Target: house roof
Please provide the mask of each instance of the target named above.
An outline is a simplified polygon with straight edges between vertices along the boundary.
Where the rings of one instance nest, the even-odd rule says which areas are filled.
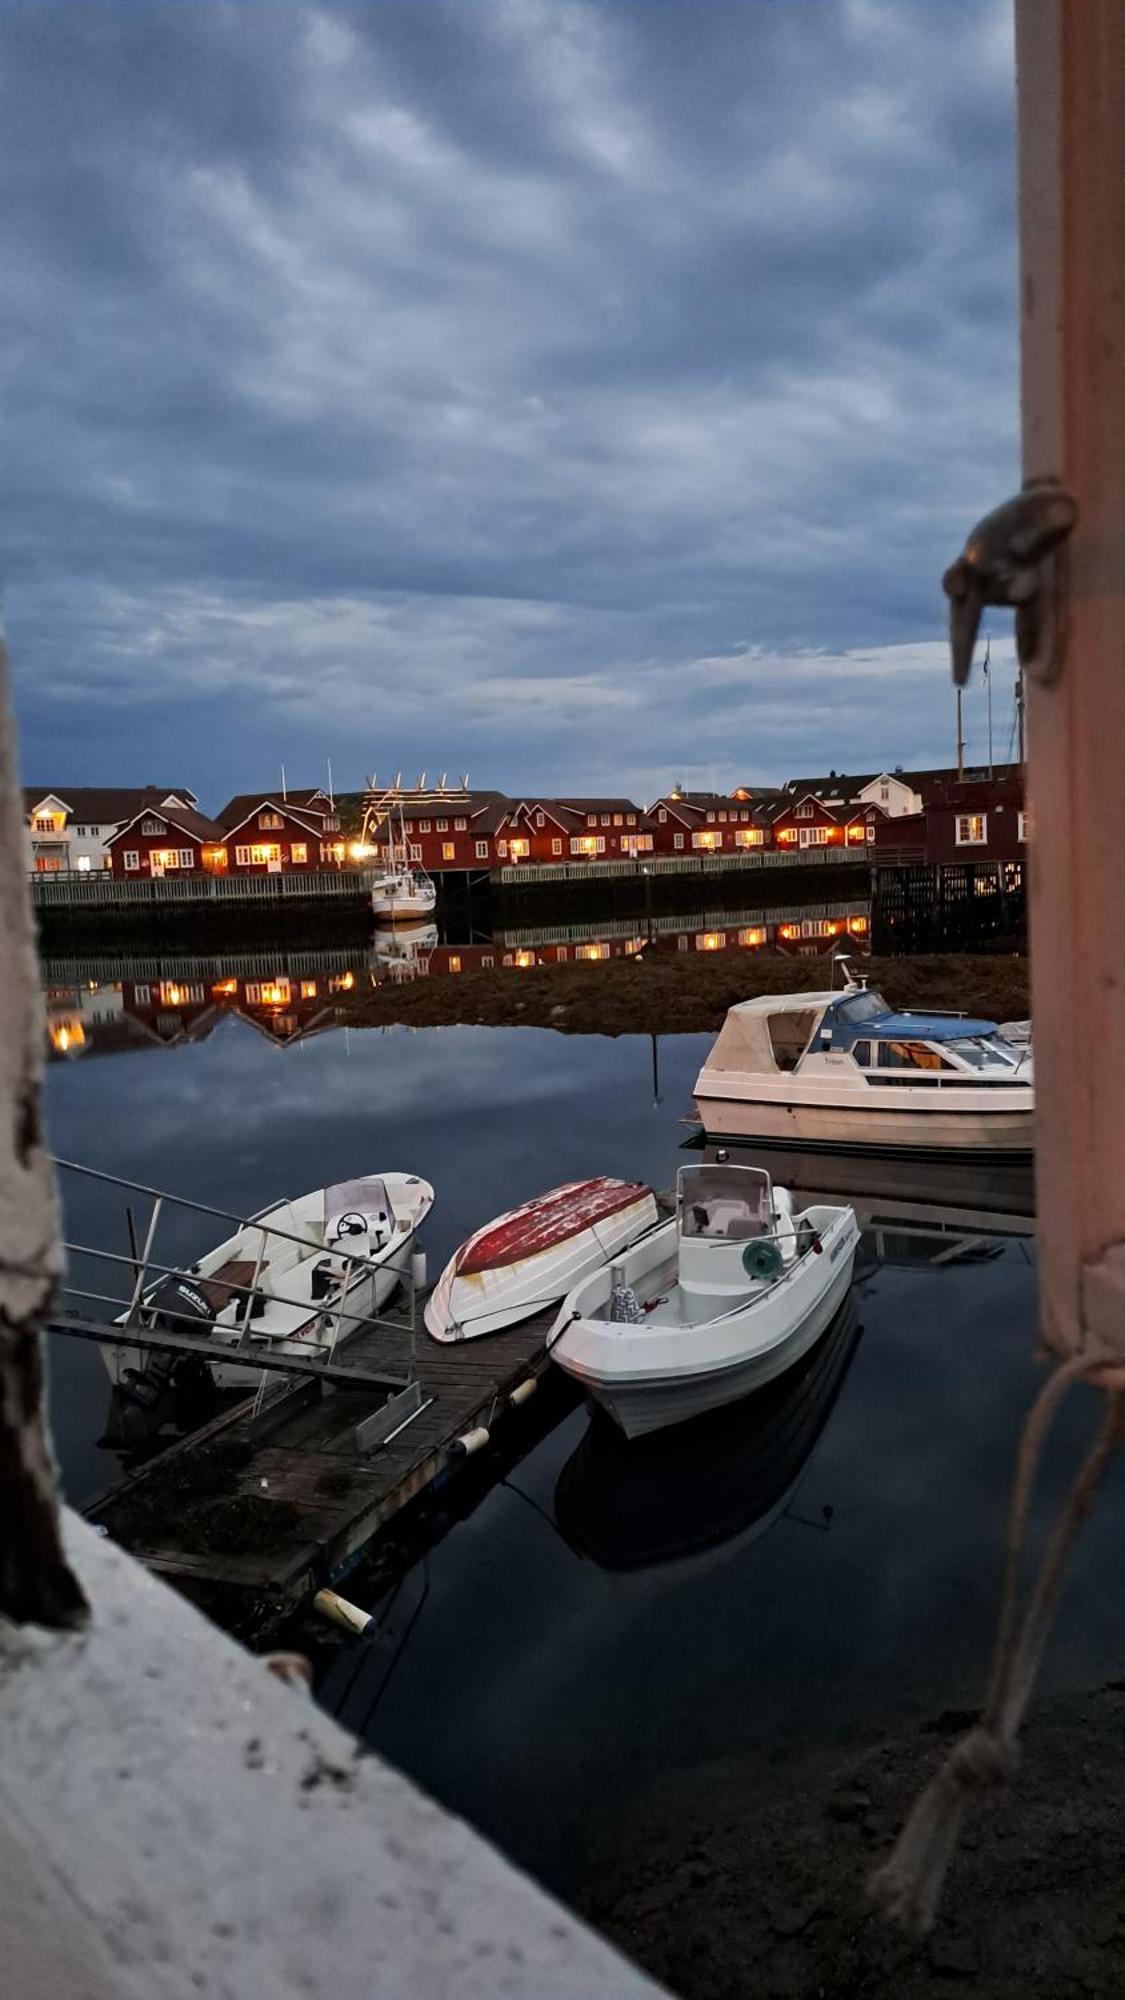
[[[266,796],[258,800],[247,810],[242,819],[234,822],[225,819],[221,820],[221,828],[228,840],[262,812],[268,812],[280,817],[306,833],[320,839],[324,833],[323,816],[313,809],[298,808],[290,799],[283,800]]]
[[[260,791],[233,796],[216,816],[218,823],[227,830],[242,824],[256,810],[265,805],[271,805],[280,811],[290,806],[304,811],[312,808],[319,814],[329,814],[332,810],[331,802],[321,788],[295,789],[287,786],[284,799],[279,800],[274,792]]]
[[[165,808],[150,801],[133,814],[108,840],[107,845],[113,845],[133,829],[149,813],[164,820],[170,827],[182,832],[198,842],[224,842],[225,829],[215,821],[190,808]]]
[[[196,795],[187,788],[148,785],[141,787],[23,787],[24,811],[30,816],[34,809],[51,797],[66,807],[71,821],[81,824],[116,825],[126,820],[144,807],[174,795],[183,799],[193,809],[198,803]]]
[[[809,793],[821,797],[855,797],[861,790],[884,777],[900,782],[921,795],[925,799],[934,788],[957,782],[956,767],[937,767],[923,770],[887,769],[859,774],[831,773],[824,776],[788,780],[784,789],[788,794]],[[992,771],[996,779],[1018,777],[1020,766],[1012,764],[995,764]],[[979,780],[987,777],[987,771],[980,767],[968,767],[965,777]]]

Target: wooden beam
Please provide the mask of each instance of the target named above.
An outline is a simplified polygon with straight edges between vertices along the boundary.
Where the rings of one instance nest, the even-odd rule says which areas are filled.
[[[1068,1355],[1101,1335],[1122,1346],[1125,1323],[1125,882],[1111,822],[1121,794],[1125,717],[1125,7],[1120,0],[1017,0],[1023,466],[1025,478],[1054,475],[1075,495],[1081,513],[1068,550],[1069,628],[1061,672],[1050,686],[1028,674],[1029,793],[1032,835],[1030,916],[1037,1098],[1041,1332],[1052,1350]]]

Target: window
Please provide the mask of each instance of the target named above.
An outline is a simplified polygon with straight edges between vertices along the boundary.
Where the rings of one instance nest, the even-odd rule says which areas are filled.
[[[630,827],[634,827],[636,824],[636,815],[632,813],[626,815],[626,824]]]
[[[657,814],[658,823],[662,825],[666,823],[667,819],[667,814],[664,809],[660,809]]]
[[[149,816],[143,819],[141,825],[141,834],[147,836],[157,836],[166,831],[165,821]]]
[[[619,813],[613,815],[613,820],[612,822],[615,827],[621,827],[624,823],[623,815]]]
[[[438,819],[435,823],[436,829],[439,833],[448,832],[449,824],[447,819]]]
[[[525,838],[512,838],[509,842],[509,854],[512,859],[524,859],[528,857],[530,845],[529,840]]]
[[[313,979],[305,979],[300,981],[300,998],[304,1000],[316,998],[318,990],[317,981]]]
[[[409,846],[409,860],[413,863],[421,863],[422,859],[422,848],[420,844],[412,843]]]
[[[450,973],[460,973],[462,970],[462,959],[460,954],[453,953],[449,956],[448,963],[448,969]]]
[[[943,1059],[939,1052],[922,1043],[893,1040],[878,1043],[879,1065],[880,1069],[918,1069],[926,1071],[934,1071],[952,1068]]]
[[[610,824],[610,815],[604,813],[601,817],[600,822],[603,827],[608,827]]]
[[[489,856],[489,846],[487,840],[478,840],[475,844],[475,850],[476,858],[480,860],[487,860]]]
[[[719,823],[726,824],[728,816],[726,811],[720,811],[718,815]],[[736,816],[732,815],[733,819]]]
[[[708,824],[713,824],[715,820],[715,815],[714,811],[708,811],[706,817]]]
[[[597,819],[596,815],[587,815],[586,821],[587,827],[595,827],[597,823]]]
[[[429,833],[432,829],[430,820],[418,820],[418,831],[421,833]]]
[[[815,808],[812,803],[806,802],[797,806],[795,810],[794,817],[802,819],[812,819],[815,815]]]
[[[1026,811],[1019,811],[1017,815],[1017,839],[1024,844],[1028,838],[1028,815]]]
[[[690,949],[691,941],[687,935],[680,934],[677,939],[677,949],[683,951]]]
[[[764,845],[764,833],[761,828],[740,827],[735,832],[735,841],[736,847],[745,848]]]
[[[40,815],[33,820],[33,830],[42,833],[51,833],[62,831],[63,821],[62,816],[46,815]]]
[[[284,825],[283,816],[274,812],[268,811],[258,814],[258,826],[260,830],[280,830]]]
[[[91,867],[91,861],[89,856],[78,856],[75,865],[78,871],[85,872],[89,871]]]
[[[442,842],[442,859],[445,861],[454,861],[456,854],[456,843],[451,841]]]
[[[866,829],[866,840],[870,842],[874,842],[876,837],[876,830],[875,823],[873,820],[868,822]]]
[[[293,842],[290,847],[290,857],[292,864],[303,865],[307,863],[308,854],[307,843],[301,842]]]
[[[244,993],[245,1002],[249,1005],[261,1005],[261,984],[254,982],[247,982]]]
[[[195,863],[195,855],[193,849],[181,849],[178,853],[178,865],[184,869],[192,869]]]
[[[649,834],[625,834],[621,842],[623,851],[633,854],[653,852],[653,836]]]
[[[717,830],[713,831],[701,830],[693,833],[692,842],[694,848],[709,851],[721,849],[723,841],[723,834]]]
[[[250,859],[250,848],[246,845],[242,845],[236,844],[235,851],[235,856],[236,866],[244,867],[249,865]]]
[[[985,844],[987,837],[987,814],[966,814],[957,816],[955,824],[955,838],[957,846]]]
[[[140,866],[140,858],[138,850],[126,850],[123,855],[124,867],[127,872],[136,872]]]
[[[463,817],[454,819],[453,826],[455,832],[463,832],[467,830],[467,820]]]
[[[871,1043],[866,1040],[855,1042],[852,1052],[854,1059],[859,1066],[866,1068],[871,1067]]]
[[[236,861],[242,865],[267,866],[271,863],[280,862],[281,854],[280,845],[276,843],[252,843],[249,848],[236,848]]]
[[[563,846],[561,838],[553,838],[551,844],[552,855],[556,856],[560,856],[563,850]]]
[[[847,832],[847,840],[852,843],[863,842],[867,836],[867,829],[862,822],[848,826]]]
[[[498,856],[503,859],[507,857],[508,848],[506,839],[501,838],[496,839],[496,851]]]
[[[482,969],[493,969],[495,962],[494,955],[484,955],[481,959],[481,965]]]
[[[535,824],[536,828],[542,830],[545,824],[544,814],[538,811],[535,816]]]
[[[674,848],[681,851],[684,847],[684,835],[681,831],[674,834]]]

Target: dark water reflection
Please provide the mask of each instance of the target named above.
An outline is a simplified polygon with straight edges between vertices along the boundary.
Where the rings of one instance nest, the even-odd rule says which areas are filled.
[[[1009,1480],[1020,1419],[1039,1378],[1032,1356],[1035,1292],[1026,1182],[981,1174],[974,1185],[896,1166],[878,1187],[870,1168],[773,1158],[777,1175],[828,1198],[845,1182],[866,1226],[854,1315],[800,1407],[779,1395],[741,1418],[690,1438],[651,1441],[634,1491],[615,1440],[602,1444],[576,1409],[378,1605],[383,1629],[363,1651],[345,1643],[328,1658],[320,1697],[372,1743],[563,1893],[576,1893],[648,1815],[666,1816],[730,1783],[745,1788],[791,1757],[976,1698],[990,1634]],[[375,1167],[406,1167],[434,1181],[439,1197],[427,1238],[433,1268],[479,1220],[555,1181],[599,1171],[669,1182],[686,1132],[680,1122],[707,1036],[662,1042],[656,1093],[648,1038],[571,1038],[530,1030],[330,1031],[282,1051],[234,1017],[200,1041],[51,1071],[47,1107],[56,1151],[239,1210]],[[1087,1685],[1122,1674],[1115,1497],[1122,1491],[1119,1469],[1078,1553],[1044,1678],[1048,1685]],[[106,1388],[98,1356],[73,1342],[55,1347],[51,1397],[70,1492],[83,1496],[114,1470],[95,1448]],[[1063,1410],[1035,1524],[1040,1532],[1092,1407],[1080,1391]],[[70,1224],[107,1228],[91,1211]]]

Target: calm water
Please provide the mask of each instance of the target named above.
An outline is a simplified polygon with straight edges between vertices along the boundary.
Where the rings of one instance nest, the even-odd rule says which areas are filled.
[[[858,1170],[855,1200],[869,1226],[855,1297],[859,1335],[838,1327],[828,1361],[769,1406],[758,1400],[694,1440],[660,1440],[630,1469],[575,1410],[379,1605],[383,1631],[364,1651],[344,1643],[327,1663],[321,1697],[369,1740],[562,1893],[574,1893],[645,1817],[674,1815],[680,1800],[727,1781],[749,1786],[788,1757],[975,1698],[992,1621],[998,1547],[1015,1439],[1033,1384],[1034,1273],[1028,1237],[980,1210],[1019,1206],[1012,1189],[925,1184],[926,1210],[871,1192]],[[206,1036],[51,1066],[46,1092],[56,1153],[239,1210],[371,1169],[401,1167],[432,1179],[439,1198],[427,1235],[432,1271],[480,1220],[554,1182],[601,1171],[668,1183],[677,1165],[694,1075],[709,1037],[667,1038],[655,1053],[648,1038],[572,1038],[531,1030],[325,1031],[282,1048],[235,1013],[212,1020]],[[1082,1686],[1122,1674],[1118,1541],[1109,1494],[1077,1557],[1046,1682]],[[63,1340],[53,1348],[52,1406],[68,1492],[79,1501],[113,1476],[116,1464],[97,1448],[107,1383],[96,1352]],[[72,1202],[67,1224],[83,1240],[123,1248],[122,1218],[88,1193]],[[1047,1486],[1052,1493],[1090,1409],[1079,1395],[1065,1412]],[[934,1238],[953,1199],[969,1210],[953,1236]]]

